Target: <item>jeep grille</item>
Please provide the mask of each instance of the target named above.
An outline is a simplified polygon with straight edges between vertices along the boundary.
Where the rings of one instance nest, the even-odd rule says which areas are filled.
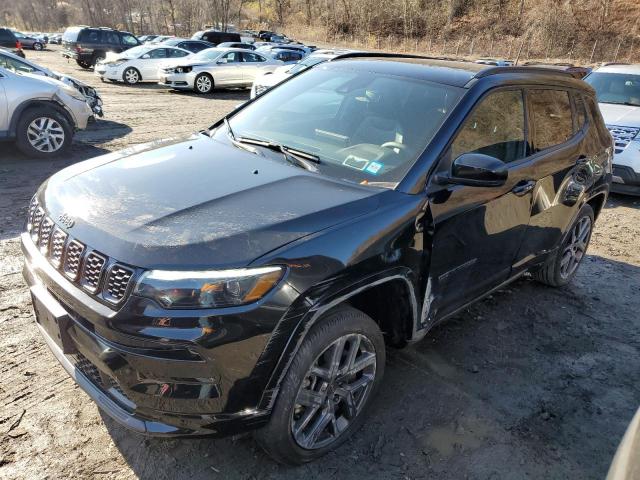
[[[126,297],[135,276],[135,269],[119,262],[95,250],[69,235],[49,217],[45,213],[34,197],[29,208],[27,227],[33,241],[43,255],[48,259],[52,266],[63,273],[69,280],[89,293],[94,297],[113,306],[119,303]]]

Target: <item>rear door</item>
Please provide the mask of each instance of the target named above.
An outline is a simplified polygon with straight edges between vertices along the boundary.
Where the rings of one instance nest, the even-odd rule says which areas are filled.
[[[590,145],[585,141],[588,125],[584,103],[581,98],[569,90],[557,87],[544,88],[537,87],[526,89],[526,94],[533,141],[533,155],[532,160],[535,164],[532,174],[536,181],[531,216],[520,254],[521,264],[515,267],[525,268],[528,263],[541,261],[557,246],[579,207],[577,200],[593,177],[595,171],[590,167],[596,163],[599,152],[596,145]]]
[[[531,175],[530,149],[525,112],[524,94],[521,89],[508,88],[493,91],[485,95],[476,105],[458,130],[452,142],[439,161],[436,173],[450,173],[453,160],[465,153],[481,153],[502,160],[508,167],[508,177],[504,185],[498,187],[450,185],[438,185],[433,178],[427,188],[433,227],[429,277],[426,282],[425,311],[424,323],[430,324],[463,306],[508,279],[521,244],[529,221],[533,187]]]
[[[261,55],[254,53],[246,52],[242,52],[243,63],[242,72],[244,85],[252,85],[257,76],[261,74],[266,63],[267,59]]]

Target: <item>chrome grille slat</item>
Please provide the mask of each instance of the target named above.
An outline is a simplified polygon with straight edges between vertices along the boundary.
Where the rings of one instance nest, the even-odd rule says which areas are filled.
[[[42,220],[39,231],[38,246],[42,254],[48,255],[50,239],[54,224],[50,218],[46,217]]]
[[[132,270],[121,265],[117,264],[111,268],[106,285],[104,295],[105,299],[113,303],[117,303],[122,300],[125,296],[134,273]]]
[[[64,272],[71,280],[77,280],[80,272],[80,265],[85,248],[84,244],[74,239],[70,241],[67,247],[66,252],[64,266]]]
[[[81,278],[81,283],[84,288],[92,293],[98,290],[103,269],[106,263],[106,258],[102,255],[92,250],[86,257],[84,264],[83,272]]]
[[[51,237],[49,258],[54,267],[59,268],[61,265],[63,258],[65,243],[68,237],[66,233],[57,227],[55,227]]]
[[[27,228],[35,245],[56,269],[60,269],[69,280],[93,296],[113,307],[123,301],[128,293],[133,282],[135,274],[135,268],[120,264],[117,260],[104,255],[69,235],[49,217],[45,213],[34,196],[29,205]]]
[[[35,211],[33,217],[31,235],[33,242],[37,245],[39,241],[39,235],[40,227],[41,223],[44,218],[45,214],[43,209],[39,205]]]
[[[628,127],[612,125],[607,125],[607,129],[608,128],[614,140],[615,153],[618,154],[623,152],[631,141],[637,136],[640,131],[640,128],[634,127]]]

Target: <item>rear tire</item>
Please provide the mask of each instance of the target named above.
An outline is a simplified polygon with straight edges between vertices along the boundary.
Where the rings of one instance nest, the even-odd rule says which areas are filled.
[[[591,205],[585,204],[579,212],[574,222],[568,230],[564,237],[556,254],[545,263],[540,269],[533,273],[534,278],[538,281],[544,284],[555,287],[560,287],[569,283],[573,278],[582,260],[586,254],[590,240],[594,222],[594,213]]]
[[[66,117],[51,107],[45,105],[27,109],[18,120],[16,131],[16,146],[25,156],[40,158],[52,158],[64,153],[72,143],[73,131]]]
[[[206,73],[201,73],[195,78],[194,83],[194,88],[197,93],[203,94],[207,94],[211,93],[214,89],[214,81],[212,77]]]
[[[360,428],[372,399],[375,395],[384,375],[385,349],[383,336],[377,324],[363,312],[346,305],[330,311],[311,328],[295,356],[283,381],[268,424],[254,435],[263,449],[278,462],[296,465],[312,461],[335,449]]]

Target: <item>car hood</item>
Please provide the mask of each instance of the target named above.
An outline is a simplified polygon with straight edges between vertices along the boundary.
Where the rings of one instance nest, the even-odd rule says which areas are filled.
[[[640,128],[640,107],[606,103],[599,103],[599,107],[606,125],[612,125],[632,127]]]
[[[145,268],[232,268],[245,266],[266,253],[298,239],[375,210],[378,206],[380,190],[333,180],[276,160],[247,152],[212,139],[202,133],[186,139],[162,141],[130,148],[71,166],[51,177],[39,192],[40,201],[51,218],[58,223],[72,224],[67,233],[93,248],[122,262]]]

